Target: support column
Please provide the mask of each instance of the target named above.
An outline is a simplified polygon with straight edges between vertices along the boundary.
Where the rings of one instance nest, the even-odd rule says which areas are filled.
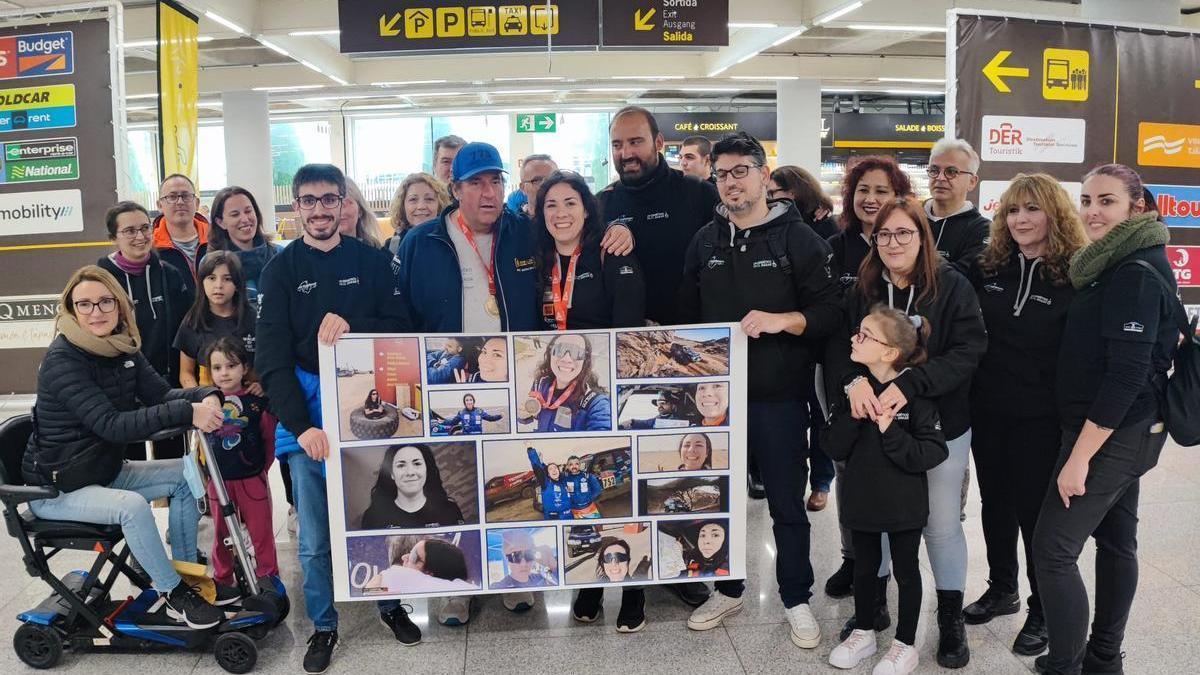
[[[343,169],[345,173],[353,178],[348,162],[347,147],[346,120],[341,112],[334,112],[329,116],[330,132],[330,151],[331,163]]]
[[[1181,0],[1088,0],[1081,0],[1081,18],[1088,19],[1174,26],[1181,25],[1182,20],[1181,9]]]
[[[268,94],[264,92],[248,91],[233,91],[222,93],[222,105],[224,125],[227,178],[230,185],[238,185],[250,191],[255,197],[263,214],[263,228],[268,231],[275,231],[275,200],[273,183]]]
[[[777,85],[777,152],[779,165],[795,165],[819,176],[821,157],[821,95],[820,80],[816,79],[782,80]]]

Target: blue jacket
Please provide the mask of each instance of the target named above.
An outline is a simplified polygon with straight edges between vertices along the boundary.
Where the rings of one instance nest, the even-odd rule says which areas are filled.
[[[550,480],[545,465],[541,460],[535,448],[529,447],[527,451],[531,466],[538,478],[540,484],[543,514],[548,519],[572,519],[571,508],[571,500],[565,484],[566,472],[562,472],[558,481]]]
[[[445,350],[427,351],[426,356],[427,374],[429,384],[446,384],[455,382],[455,370],[462,370],[468,365],[464,356],[446,354]]]
[[[413,322],[413,330],[417,332],[462,332],[462,286],[461,269],[456,250],[447,230],[446,217],[458,207],[454,202],[436,218],[413,228],[405,238],[393,263],[399,265],[399,289],[402,301]],[[502,331],[529,331],[542,330],[537,291],[538,277],[535,261],[535,238],[532,225],[528,218],[504,209],[496,233],[496,283]]]
[[[464,408],[455,417],[445,420],[445,424],[448,426],[461,423],[463,426],[463,434],[484,434],[482,425],[483,421],[499,421],[503,416],[498,414],[494,415],[487,413],[479,408],[468,410]]]
[[[590,472],[582,471],[578,474],[574,475],[564,472],[563,477],[570,499],[571,509],[583,509],[598,501],[603,490],[603,486],[598,476]]]
[[[314,427],[322,428],[320,384],[319,376],[296,366],[294,370],[295,374],[305,398],[310,418]],[[286,461],[286,456],[294,452],[304,452],[299,445],[296,436],[281,423],[277,423],[275,453],[276,457]]]
[[[537,424],[536,432],[591,431],[612,431],[611,402],[607,394],[593,391],[589,391],[580,399],[582,410],[572,410],[571,427],[564,427],[556,424],[557,410],[545,408],[536,415]],[[544,398],[548,399],[554,378],[544,377],[536,383],[535,388]]]

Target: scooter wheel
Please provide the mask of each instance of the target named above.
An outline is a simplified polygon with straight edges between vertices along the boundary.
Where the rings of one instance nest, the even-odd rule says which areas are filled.
[[[281,601],[275,625],[279,625],[282,624],[290,612],[291,607],[290,598],[286,595],[281,595]]]
[[[254,667],[257,661],[258,651],[253,639],[242,633],[232,632],[223,634],[216,638],[214,645],[214,656],[219,666],[229,673],[242,674],[250,672]]]
[[[13,640],[14,648],[19,659],[28,666],[37,669],[48,669],[54,667],[61,659],[63,652],[62,641],[57,632],[51,627],[30,623],[23,623],[16,631]]]

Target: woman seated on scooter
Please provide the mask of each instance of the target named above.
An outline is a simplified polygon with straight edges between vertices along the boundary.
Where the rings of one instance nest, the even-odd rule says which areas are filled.
[[[57,335],[49,347],[39,369],[33,431],[21,466],[27,484],[54,486],[60,491],[56,498],[30,501],[31,512],[41,519],[119,525],[129,548],[157,590],[165,595],[167,615],[197,629],[215,627],[225,616],[180,579],[166,553],[148,502],[155,499],[170,498],[169,529],[173,555],[177,560],[196,562],[198,507],[184,477],[183,459],[124,462],[125,447],[166,429],[189,424],[206,433],[216,430],[222,424],[221,397],[216,388],[171,389],[139,350],[140,337],[131,306],[116,279],[104,269],[89,265],[74,273],[61,295],[56,322]]]

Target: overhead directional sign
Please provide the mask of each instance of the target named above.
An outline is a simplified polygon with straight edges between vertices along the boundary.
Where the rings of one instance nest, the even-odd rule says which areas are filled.
[[[555,113],[528,113],[515,115],[516,125],[516,129],[518,133],[554,133],[556,129],[557,117]]]
[[[527,50],[531,49],[596,47],[600,44],[598,0],[553,0],[549,4],[543,0],[339,0],[341,53],[362,53],[465,50]]]
[[[1002,78],[1006,77],[1029,78],[1029,69],[1022,67],[1004,66],[1005,61],[1011,56],[1012,52],[1007,50],[1000,50],[982,70],[983,73],[997,90],[1002,93],[1011,93],[1011,88]]]
[[[602,42],[604,47],[719,47],[728,45],[729,0],[602,0],[603,27]]]

